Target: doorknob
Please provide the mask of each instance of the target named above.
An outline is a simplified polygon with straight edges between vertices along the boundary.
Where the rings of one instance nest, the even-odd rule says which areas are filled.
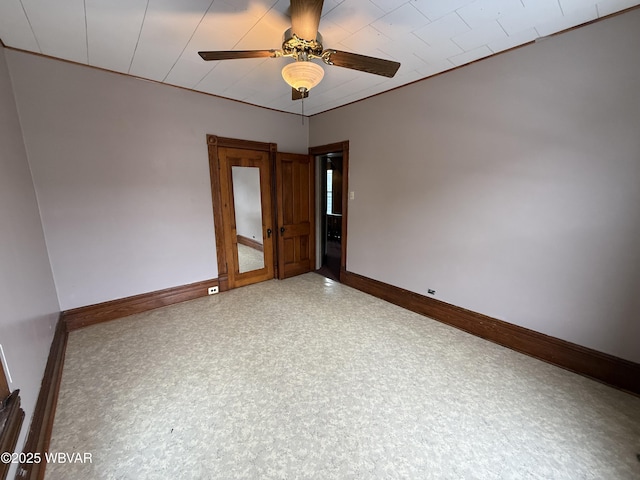
[[[285,228],[283,227],[281,227],[280,230],[281,235],[283,235],[285,231]]]
[[[267,237],[270,238],[272,233],[272,231],[269,227],[267,230]]]

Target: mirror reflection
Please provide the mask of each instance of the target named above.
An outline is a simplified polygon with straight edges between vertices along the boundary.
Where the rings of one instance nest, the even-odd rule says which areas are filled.
[[[237,242],[239,274],[264,268],[264,256],[261,201],[260,188],[260,168],[254,167],[232,166],[232,176]]]

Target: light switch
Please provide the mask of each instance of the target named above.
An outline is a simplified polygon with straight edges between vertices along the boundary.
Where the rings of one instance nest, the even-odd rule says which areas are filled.
[[[355,198],[355,192],[353,191],[352,190],[349,194],[349,198],[350,200],[354,200]]]

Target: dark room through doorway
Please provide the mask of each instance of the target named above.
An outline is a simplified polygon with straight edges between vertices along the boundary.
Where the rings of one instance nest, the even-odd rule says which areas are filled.
[[[342,248],[343,185],[343,159],[342,152],[324,154],[317,158],[320,164],[321,225],[321,255],[322,263],[318,272],[329,278],[339,281],[340,275]]]

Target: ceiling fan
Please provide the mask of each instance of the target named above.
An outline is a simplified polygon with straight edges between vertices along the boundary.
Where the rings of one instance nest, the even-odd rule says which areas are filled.
[[[322,44],[322,37],[318,30],[324,0],[291,0],[290,9],[292,27],[285,31],[281,50],[207,51],[197,52],[205,61],[269,57],[273,58],[284,57],[293,57],[295,62],[287,64],[282,71],[283,78],[292,88],[292,101],[308,97],[310,89],[317,85],[323,79],[324,71],[321,66],[310,61],[315,58],[319,58],[327,65],[333,65],[392,78],[400,67],[400,63],[353,53],[324,48]]]

